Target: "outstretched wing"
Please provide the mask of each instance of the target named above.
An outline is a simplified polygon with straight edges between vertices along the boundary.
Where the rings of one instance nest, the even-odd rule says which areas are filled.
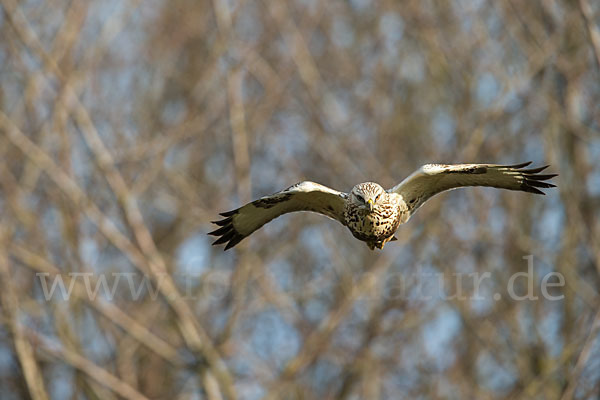
[[[523,191],[538,194],[545,194],[538,188],[550,188],[556,186],[545,181],[557,176],[557,174],[538,174],[549,166],[529,169],[523,169],[532,163],[530,162],[508,166],[488,164],[461,164],[451,165],[429,164],[423,166],[399,184],[388,191],[400,194],[408,207],[410,214],[414,213],[423,203],[436,194],[444,191],[467,186],[484,186]]]
[[[221,227],[208,235],[220,236],[212,245],[227,243],[225,249],[226,250],[236,245],[243,239],[271,220],[283,214],[296,211],[310,211],[320,213],[337,220],[343,223],[343,212],[347,194],[313,182],[306,181],[294,185],[284,190],[271,195],[263,197],[235,210],[219,214],[225,218],[212,222]]]

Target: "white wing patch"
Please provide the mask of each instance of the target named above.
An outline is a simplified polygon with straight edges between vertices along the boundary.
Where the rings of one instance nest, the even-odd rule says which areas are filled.
[[[298,211],[310,211],[320,213],[343,223],[343,211],[347,195],[322,185],[312,182],[304,181],[272,195],[263,197],[234,210],[220,214],[224,219],[212,222],[222,227],[208,234],[220,237],[212,245],[226,243],[225,251],[234,246],[246,237],[273,219],[283,214]]]

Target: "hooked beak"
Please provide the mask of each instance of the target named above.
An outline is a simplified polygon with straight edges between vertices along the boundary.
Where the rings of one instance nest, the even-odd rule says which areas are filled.
[[[369,211],[373,211],[374,203],[373,205],[373,201],[374,200],[371,199],[367,200],[367,206],[369,210]]]

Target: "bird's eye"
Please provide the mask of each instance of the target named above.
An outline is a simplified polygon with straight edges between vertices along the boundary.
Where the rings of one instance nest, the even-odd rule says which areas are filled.
[[[375,202],[377,202],[381,194],[380,192],[375,198]]]
[[[359,201],[364,203],[364,198],[360,195],[357,194],[356,196]]]

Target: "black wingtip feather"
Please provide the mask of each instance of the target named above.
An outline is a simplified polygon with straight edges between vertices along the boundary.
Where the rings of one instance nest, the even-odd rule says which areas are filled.
[[[520,169],[525,167],[531,164],[533,162],[531,161],[528,162],[512,165],[503,166],[506,168],[516,169]]]
[[[219,226],[224,226],[230,223],[231,223],[231,217],[216,221],[212,221],[210,222]]]
[[[523,185],[521,189],[522,190],[529,193],[545,195],[545,193],[538,189],[532,186],[527,185]]]
[[[230,217],[234,215],[238,212],[237,208],[236,210],[232,210],[227,212],[220,213],[219,215],[223,217]]]
[[[514,169],[519,173],[522,174],[523,180],[522,184],[520,188],[521,190],[532,193],[537,194],[545,195],[545,193],[537,188],[551,188],[556,187],[556,185],[548,182],[543,182],[558,176],[558,174],[538,174],[543,171],[549,167],[549,164],[541,167],[526,169],[521,169],[526,166],[532,163],[530,162],[522,165]]]
[[[210,232],[208,232],[208,235],[219,236],[226,234],[229,230],[230,232],[230,227],[228,226],[224,226],[222,227]]]
[[[225,218],[221,220],[213,221],[211,222],[214,224],[220,227],[206,234],[219,237],[212,243],[213,246],[227,243],[224,250],[228,250],[236,245],[246,237],[239,233],[235,228],[233,224],[233,217],[238,213],[238,209],[218,214]]]
[[[230,239],[229,243],[225,246],[224,251],[226,251],[238,244],[244,237],[243,236],[238,234],[239,235],[237,235],[231,239]]]
[[[526,182],[525,182],[527,185],[542,188],[548,188],[555,187],[555,185],[541,181],[533,180],[526,180]]]
[[[551,179],[559,175],[557,174],[548,174],[544,175],[534,175],[530,177],[527,178],[530,179],[534,179],[537,181],[543,181]]]
[[[546,165],[544,166],[530,169],[522,170],[520,172],[528,174],[536,174],[548,168],[549,166],[550,165]]]
[[[235,232],[234,230],[230,230],[225,233],[214,242],[214,244],[221,244],[227,242],[231,239],[232,239],[235,234]]]

